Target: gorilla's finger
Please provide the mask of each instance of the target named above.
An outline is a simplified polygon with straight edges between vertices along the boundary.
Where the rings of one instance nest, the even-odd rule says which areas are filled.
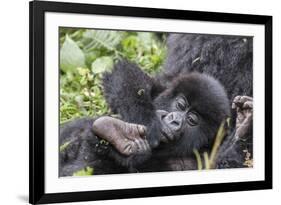
[[[141,125],[137,125],[138,131],[140,135],[140,136],[144,138],[146,134],[147,131],[145,126]]]
[[[138,147],[138,153],[143,153],[144,152],[146,148],[145,147],[144,140],[140,139],[138,139],[135,141]]]
[[[249,108],[253,108],[253,103],[252,105],[253,98],[248,96],[236,96],[233,101],[232,105],[232,109],[243,108],[241,109]]]
[[[137,139],[134,141],[137,146],[138,150],[142,149],[141,148],[140,140],[138,139]]]
[[[144,152],[147,150],[147,145],[145,143],[146,140],[140,140],[141,147],[141,151]]]
[[[237,96],[233,99],[233,103],[236,103],[240,101],[241,96]]]
[[[129,143],[128,143],[121,152],[123,154],[127,156],[128,156],[134,152],[133,147],[133,145]]]
[[[149,150],[149,146],[148,145],[147,140],[142,140],[141,144],[143,149],[142,152],[147,152]]]
[[[247,101],[253,101],[253,98],[248,96],[236,96],[233,101],[233,103],[239,104],[243,104]]]
[[[144,140],[144,144],[145,148],[144,152],[146,153],[151,151],[150,145],[149,144],[147,140]]]
[[[249,96],[242,96],[240,99],[241,102],[252,101],[253,101],[253,98]]]
[[[150,151],[150,146],[147,140],[144,140],[146,151]]]
[[[242,106],[244,104],[242,103],[241,102],[241,97],[243,96],[236,96],[233,101],[232,104],[231,108],[234,109],[236,109]]]
[[[146,127],[142,125],[130,123],[126,123],[126,129],[123,129],[124,133],[124,136],[130,140],[134,141],[137,138],[141,137],[143,138],[145,136],[146,132]]]
[[[253,102],[252,101],[248,101],[243,104],[243,108],[251,108],[249,109],[253,108]]]

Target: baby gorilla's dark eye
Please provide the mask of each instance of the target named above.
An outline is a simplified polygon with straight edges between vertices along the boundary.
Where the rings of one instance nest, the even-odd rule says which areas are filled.
[[[195,113],[189,113],[187,117],[187,120],[190,125],[193,126],[197,125],[199,120],[197,114]]]
[[[179,102],[178,101],[177,106],[180,110],[185,111],[186,109],[186,104]]]
[[[179,97],[177,101],[177,105],[176,103],[177,108],[181,110],[181,111],[185,111],[187,108],[187,103],[185,99],[186,98],[180,97]]]

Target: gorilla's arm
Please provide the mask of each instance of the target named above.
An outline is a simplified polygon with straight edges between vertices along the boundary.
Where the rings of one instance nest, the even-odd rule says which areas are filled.
[[[246,156],[252,153],[252,138],[248,136],[252,136],[253,104],[253,98],[246,96],[236,96],[233,101],[232,106],[236,113],[236,117],[235,128],[232,133],[227,136],[224,142],[220,147],[216,164],[217,164],[217,168],[234,168],[250,166],[252,165],[244,161],[253,157],[251,156]]]
[[[95,174],[120,173],[126,170],[129,171],[134,171],[134,167],[142,162],[150,156],[150,148],[146,139],[145,138],[145,127],[138,125],[121,121],[121,120],[106,116],[105,116],[94,119],[92,118],[83,118],[71,121],[61,126],[60,131],[60,176],[67,176],[71,175],[78,170],[89,166],[95,169]]]

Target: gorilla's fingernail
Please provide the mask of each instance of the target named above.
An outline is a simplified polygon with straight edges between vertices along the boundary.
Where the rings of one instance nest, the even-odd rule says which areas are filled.
[[[243,108],[252,108],[252,103],[250,102],[245,102],[243,106]]]
[[[146,133],[146,128],[144,126],[138,125],[138,131],[141,136],[145,135]]]
[[[144,130],[142,126],[139,126],[139,131],[142,135],[144,132]]]
[[[236,102],[238,102],[240,100],[241,96],[236,96],[233,101]]]

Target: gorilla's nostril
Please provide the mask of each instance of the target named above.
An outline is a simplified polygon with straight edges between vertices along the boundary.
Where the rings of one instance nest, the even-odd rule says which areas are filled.
[[[176,121],[172,121],[171,124],[176,127],[179,127],[180,126],[180,122]]]
[[[156,111],[156,115],[157,115],[159,119],[163,120],[168,114],[168,112],[163,110],[158,110]]]

